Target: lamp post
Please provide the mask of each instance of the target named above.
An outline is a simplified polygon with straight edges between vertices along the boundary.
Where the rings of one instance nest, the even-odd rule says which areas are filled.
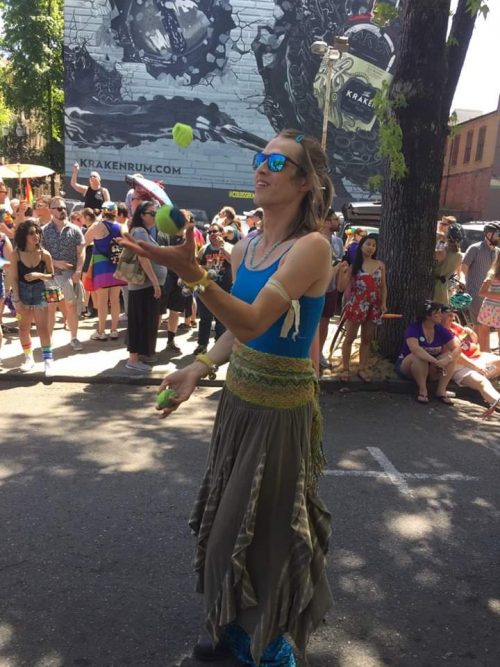
[[[18,140],[18,162],[22,162],[23,151],[24,147],[24,140],[27,135],[27,131],[24,120],[23,116],[18,120],[15,127],[15,133]],[[22,197],[22,181],[20,177],[19,180],[18,186],[19,192],[19,197]]]
[[[326,71],[325,92],[323,110],[323,123],[321,143],[323,150],[326,150],[327,139],[328,121],[330,112],[331,82],[333,74],[333,69],[336,62],[341,58],[343,53],[348,51],[349,43],[347,37],[342,36],[335,38],[333,46],[328,45],[325,41],[319,40],[312,43],[311,48],[311,52],[316,55],[320,55],[326,59]]]

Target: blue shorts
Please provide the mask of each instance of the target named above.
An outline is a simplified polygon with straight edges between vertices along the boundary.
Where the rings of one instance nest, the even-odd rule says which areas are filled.
[[[411,380],[411,378],[409,377],[401,371],[401,366],[403,361],[405,357],[399,356],[401,357],[398,357],[395,363],[394,368],[395,373],[402,379],[405,380]]]
[[[41,281],[36,281],[32,283],[27,283],[23,281],[19,281],[19,298],[22,305],[26,307],[39,308],[47,308],[47,302],[44,295],[45,289],[45,284]]]

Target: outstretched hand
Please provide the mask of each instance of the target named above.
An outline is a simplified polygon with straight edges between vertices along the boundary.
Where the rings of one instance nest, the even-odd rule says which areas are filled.
[[[182,245],[174,246],[159,246],[148,242],[135,240],[130,233],[125,233],[121,239],[117,239],[120,244],[139,256],[147,258],[155,263],[166,266],[172,271],[176,273],[179,277],[187,282],[194,282],[198,280],[203,276],[203,272],[196,260],[195,253],[194,230],[193,225],[189,225],[186,229],[185,241]]]
[[[173,389],[176,396],[170,399],[168,407],[155,409],[159,411],[159,417],[164,418],[168,416],[178,408],[180,404],[188,400],[196,387],[201,376],[192,363],[192,365],[180,370],[173,372],[165,377],[159,389],[158,393],[165,389]]]

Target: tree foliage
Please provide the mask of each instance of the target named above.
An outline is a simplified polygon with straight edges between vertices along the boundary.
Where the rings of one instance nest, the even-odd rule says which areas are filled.
[[[36,119],[40,131],[48,140],[47,152],[53,167],[57,169],[61,167],[61,143],[63,139],[63,35],[64,31],[63,14],[63,0],[4,0],[2,4],[4,25],[4,30],[0,45],[7,60],[4,75],[10,79],[10,85],[4,87],[5,102],[7,107],[17,113],[24,112],[25,116]]]

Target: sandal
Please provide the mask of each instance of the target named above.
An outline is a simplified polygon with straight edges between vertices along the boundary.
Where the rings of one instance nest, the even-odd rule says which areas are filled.
[[[425,405],[429,403],[429,399],[428,395],[422,394],[418,394],[416,398],[416,402],[420,404]]]
[[[373,380],[372,379],[364,370],[358,370],[357,375],[360,380],[365,383],[369,383]]]
[[[339,378],[341,382],[349,382],[350,380],[350,372],[348,371],[342,371]]]
[[[435,397],[436,399],[445,405],[449,406],[453,406],[454,402],[446,395],[437,395],[436,393]]]

